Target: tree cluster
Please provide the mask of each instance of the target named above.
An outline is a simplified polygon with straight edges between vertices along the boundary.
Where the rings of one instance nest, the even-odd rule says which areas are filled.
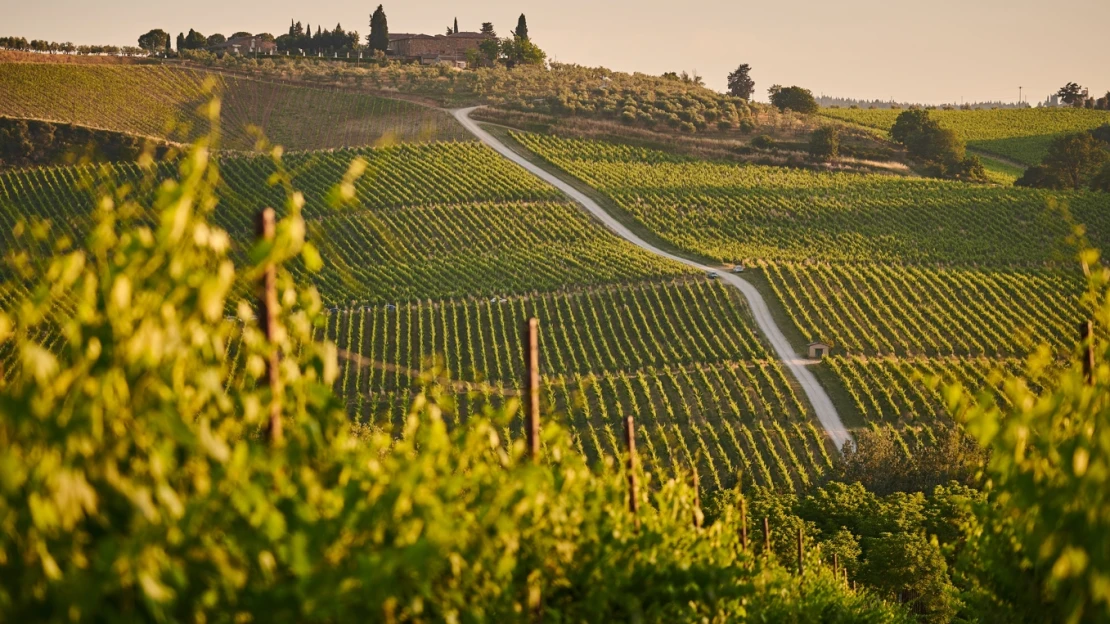
[[[325,30],[318,26],[314,34],[310,23],[306,27],[300,22],[291,21],[288,32],[277,37],[275,41],[279,51],[309,54],[317,54],[358,51],[361,45],[361,37],[357,31],[345,31],[339,23],[333,30]]]
[[[1097,98],[1086,96],[1082,87],[1077,83],[1073,82],[1069,82],[1058,90],[1056,94],[1062,102],[1072,107],[1102,110],[1110,110],[1110,90],[1104,96]]]
[[[953,130],[942,128],[927,110],[913,109],[900,113],[890,131],[893,140],[905,146],[910,157],[922,163],[930,176],[979,182],[986,180],[986,172],[981,162],[977,156],[966,154],[966,144]]]
[[[1090,131],[1064,135],[1054,140],[1041,164],[1028,168],[1020,179],[1014,183],[1019,186],[1060,190],[1067,189],[1076,190],[1087,188],[1110,193],[1110,123]]]
[[[96,45],[76,45],[70,42],[57,42],[42,40],[28,40],[22,37],[0,37],[0,49],[57,54],[100,55],[113,55],[136,56],[147,53],[141,48],[132,46]]]
[[[545,64],[547,56],[545,52],[532,42],[528,35],[528,27],[525,14],[521,14],[518,19],[517,28],[512,31],[512,36],[498,39],[492,23],[488,22],[483,23],[481,31],[487,38],[480,42],[477,52],[471,54],[468,63],[472,66],[479,66],[490,67],[500,64],[510,68],[521,65],[541,66]]]

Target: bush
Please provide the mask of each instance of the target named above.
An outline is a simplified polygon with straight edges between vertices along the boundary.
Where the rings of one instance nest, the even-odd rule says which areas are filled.
[[[768,135],[761,135],[752,140],[751,145],[754,147],[765,150],[770,149],[774,149],[775,145],[775,141]]]
[[[740,121],[739,128],[742,133],[746,134],[750,134],[756,130],[757,126],[754,120],[749,118],[745,118]]]
[[[835,159],[839,153],[839,143],[840,139],[839,128],[835,126],[824,126],[814,131],[811,135],[809,146],[809,154],[815,159],[824,161]]]

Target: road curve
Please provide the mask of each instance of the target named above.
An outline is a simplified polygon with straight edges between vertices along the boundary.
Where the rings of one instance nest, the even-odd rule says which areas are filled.
[[[779,358],[797,380],[807,397],[823,427],[838,449],[843,449],[845,443],[853,439],[840,419],[829,397],[802,359],[798,358],[793,349],[775,322],[761,294],[752,284],[735,274],[721,271],[719,278],[740,290],[747,301],[758,326],[771,344]],[[714,269],[664,251],[646,242],[614,218],[592,199],[549,172],[528,161],[481,128],[469,115],[477,106],[453,111],[455,118],[471,133],[500,154],[561,191],[583,207],[619,236],[649,252],[704,271],[709,271]]]

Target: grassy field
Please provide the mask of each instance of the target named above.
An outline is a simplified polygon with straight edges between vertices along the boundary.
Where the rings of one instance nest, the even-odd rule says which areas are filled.
[[[940,384],[958,382],[973,390],[986,389],[1002,400],[994,370],[1014,372],[1037,345],[1046,344],[1061,358],[1067,358],[1081,317],[1079,299],[1083,289],[1070,236],[1074,223],[1084,223],[1089,240],[1104,247],[1110,232],[1104,195],[1083,193],[1052,197],[1041,192],[872,175],[823,173],[693,160],[665,152],[530,134],[514,135],[542,157],[606,195],[614,205],[674,247],[724,262],[743,260],[769,287],[797,336],[832,344],[833,356],[820,365],[842,388],[839,410],[850,413],[845,420],[896,430],[909,453],[914,443],[934,440],[936,427],[949,424]]]
[[[794,490],[816,482],[831,469],[830,447],[805,401],[753,330],[744,301],[734,292],[679,264],[657,258],[613,236],[541,182],[474,142],[292,154],[283,159],[296,187],[305,193],[308,238],[321,248],[326,264],[318,274],[298,273],[317,285],[331,313],[328,326],[318,329],[355,358],[345,358],[338,385],[353,417],[384,426],[398,423],[423,370],[463,382],[487,384],[456,396],[457,419],[502,401],[496,387],[518,388],[521,382],[520,327],[527,315],[541,319],[544,395],[549,411],[576,431],[578,447],[594,460],[617,452],[622,418],[631,413],[642,420],[648,465],[659,473],[696,463],[706,482],[731,487],[740,472],[753,482]],[[0,245],[17,250],[24,243],[11,235],[20,219],[48,218],[54,238],[79,237],[86,231],[96,173],[92,168],[61,167],[0,174]],[[282,206],[282,192],[266,185],[274,164],[262,157],[221,158],[221,202],[214,219],[230,233],[240,255],[253,234],[252,218],[261,205]],[[356,183],[354,204],[337,209],[323,199],[356,156],[367,160],[367,173]],[[135,166],[111,166],[117,181],[132,183],[140,194],[173,172],[165,165],[147,180]]]
[[[1110,122],[1110,112],[1093,110],[1068,108],[1042,108],[1036,109],[961,110],[936,110],[929,113],[944,126],[957,132],[971,147],[1029,165],[1039,164],[1053,138],[1064,133],[1088,130]],[[901,111],[886,109],[837,109],[825,108],[820,111],[821,115],[843,120],[882,130],[890,130]]]
[[[186,141],[208,131],[206,119],[196,111],[213,94],[221,97],[224,147],[239,150],[253,150],[256,138],[247,128],[258,126],[271,142],[296,151],[468,138],[463,129],[448,114],[412,103],[333,88],[314,88],[228,76],[199,70],[151,65],[88,65],[0,63],[0,116],[46,120],[177,141]]]

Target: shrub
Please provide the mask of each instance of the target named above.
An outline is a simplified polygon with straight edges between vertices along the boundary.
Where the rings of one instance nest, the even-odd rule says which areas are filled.
[[[761,149],[773,149],[775,146],[775,141],[768,135],[761,135],[752,140],[751,145],[754,147]]]
[[[835,126],[824,126],[814,131],[811,135],[808,149],[810,154],[814,159],[823,160],[828,160],[835,159],[839,153],[839,128]]]

